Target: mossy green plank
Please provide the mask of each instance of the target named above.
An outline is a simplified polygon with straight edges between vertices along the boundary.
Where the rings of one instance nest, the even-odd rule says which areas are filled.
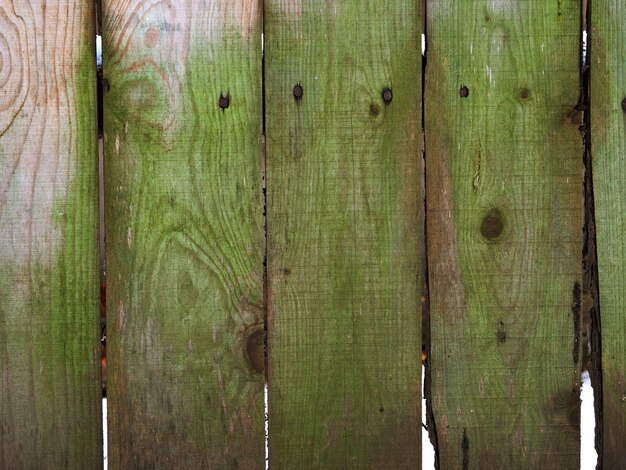
[[[171,2],[107,0],[103,4],[104,74],[105,81],[104,118],[107,250],[109,457],[112,468],[260,468],[264,465],[263,400],[263,284],[262,102],[261,12],[256,1],[201,1]]]
[[[102,464],[101,414],[98,306],[97,232],[98,226],[95,67],[92,2],[81,0],[50,2],[1,0],[0,6],[0,290],[0,467],[9,469],[28,468],[99,468]]]
[[[580,4],[578,0],[547,2],[541,0],[488,2],[475,0],[429,2],[427,25],[428,48],[425,93],[427,220],[431,333],[431,396],[440,469],[579,468],[580,320],[583,210],[581,112],[576,111],[580,87],[579,72]]]
[[[267,193],[269,460],[271,469],[316,468],[420,468],[421,336],[420,282],[422,267],[421,173],[422,169],[420,11],[419,2],[388,0],[342,2],[269,0],[265,2],[266,150]]]
[[[624,185],[626,178],[626,23],[626,4],[622,1],[611,0],[592,3],[589,60],[591,79],[590,110],[597,246],[597,255],[602,345],[601,357],[602,373],[602,415],[596,432],[602,432],[603,448],[603,469],[626,468],[626,383],[625,379],[626,363],[626,193]]]

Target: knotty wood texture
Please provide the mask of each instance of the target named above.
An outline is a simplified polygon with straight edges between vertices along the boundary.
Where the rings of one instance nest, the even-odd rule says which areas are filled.
[[[1,0],[0,5],[0,404],[0,467],[9,469],[26,468],[97,468],[102,465],[99,356],[97,234],[97,180],[95,66],[92,2],[84,0],[53,2]]]
[[[545,2],[541,0],[484,2],[478,0],[462,2],[428,2],[428,59],[425,90],[428,252],[431,310],[431,337],[432,399],[441,468],[579,468],[579,432],[580,322],[582,243],[582,140],[579,130],[583,114],[575,110],[579,95],[580,1]]]
[[[269,284],[269,461],[272,469],[311,468],[421,468],[420,388],[421,312],[420,293],[422,228],[421,213],[421,15],[417,2],[388,0],[342,2],[269,0],[265,2],[268,268]],[[390,103],[383,101],[384,88],[391,89]],[[299,85],[303,96],[297,98],[293,88]]]
[[[263,406],[263,298],[262,101],[261,12],[257,1],[204,1],[110,0],[103,2],[104,74],[109,89],[104,98],[104,118],[108,275],[107,282],[108,332],[109,455],[111,468],[264,468]],[[229,98],[227,108],[219,108],[220,97]]]
[[[626,367],[626,239],[624,232],[626,225],[626,192],[623,185],[626,180],[626,61],[626,26],[623,21],[626,16],[626,6],[623,1],[614,0],[603,2],[594,2],[592,7],[590,43],[591,103],[592,148],[599,284],[599,300],[602,325],[602,414],[601,429],[603,436],[603,469],[626,468],[626,383],[624,378]]]

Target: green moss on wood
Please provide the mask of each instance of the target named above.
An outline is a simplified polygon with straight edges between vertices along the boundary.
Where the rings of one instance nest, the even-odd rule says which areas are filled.
[[[420,319],[421,227],[420,223],[421,115],[420,9],[412,2],[380,2],[364,1],[345,3],[265,1],[268,256],[269,294],[269,353],[270,465],[277,468],[414,468],[420,460]],[[392,102],[385,103],[382,94],[387,87],[392,91]],[[300,85],[302,96],[293,89]]]
[[[486,2],[473,1],[458,5],[448,2],[428,3],[428,62],[425,94],[428,243],[431,314],[431,341],[432,399],[441,468],[558,468],[579,466],[579,363],[571,353],[579,341],[572,307],[574,286],[581,284],[582,232],[582,140],[579,130],[583,114],[575,109],[579,95],[580,2]]]
[[[263,375],[248,357],[247,340],[263,327],[262,122],[260,12],[252,10],[235,15],[227,2],[217,2],[208,10],[201,1],[142,11],[143,1],[105,4],[104,23],[104,74],[111,87],[104,99],[108,278],[107,282],[110,448],[111,465],[126,468],[140,466],[207,468],[260,468],[264,463]],[[218,107],[221,94],[231,97],[228,109]],[[229,24],[230,20],[248,22],[250,29]]]

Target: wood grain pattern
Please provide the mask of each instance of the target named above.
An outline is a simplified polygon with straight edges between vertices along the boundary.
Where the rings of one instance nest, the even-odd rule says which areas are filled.
[[[476,0],[459,3],[445,1],[428,3],[428,61],[425,89],[428,251],[430,288],[432,396],[441,468],[579,468],[579,433],[580,323],[582,244],[582,140],[579,130],[583,113],[575,110],[579,96],[580,1],[545,2],[541,0],[484,2]]]
[[[26,468],[97,468],[102,465],[102,452],[98,342],[97,188],[96,115],[94,39],[91,2],[83,0],[52,2],[0,0],[0,404],[0,467],[9,469]]]
[[[104,121],[108,271],[107,275],[110,463],[113,468],[262,468],[264,460],[263,415],[263,270],[262,127],[261,12],[256,1],[222,1],[110,0],[103,2],[104,74],[109,90],[104,98]]]
[[[422,226],[421,219],[421,14],[416,2],[387,0],[342,2],[269,0],[265,2],[268,268],[269,286],[268,317],[269,371],[269,461],[272,469],[313,468],[419,468],[421,463],[420,390],[420,359],[421,341],[420,294]],[[390,89],[386,103],[383,97],[385,87]]]
[[[600,313],[602,324],[602,412],[601,430],[603,438],[603,469],[626,468],[626,377],[626,238],[624,234],[626,227],[626,192],[623,187],[626,176],[626,61],[626,26],[623,21],[626,16],[626,6],[623,1],[612,0],[603,2],[594,2],[591,14],[590,52],[589,61],[591,76],[591,134],[595,204]]]

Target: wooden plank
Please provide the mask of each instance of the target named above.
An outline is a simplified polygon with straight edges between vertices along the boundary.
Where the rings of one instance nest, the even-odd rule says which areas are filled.
[[[579,468],[579,409],[582,224],[582,112],[575,110],[579,96],[580,1],[545,2],[541,0],[486,2],[476,0],[459,3],[449,1],[428,2],[428,54],[425,96],[427,219],[431,329],[432,403],[436,427],[440,468]]]
[[[364,0],[344,2],[270,0],[265,2],[268,268],[269,288],[268,322],[269,452],[270,468],[420,468],[420,391],[421,319],[420,294],[422,226],[421,217],[421,14],[417,2],[401,0]]]
[[[99,355],[97,233],[98,226],[95,68],[92,2],[84,0],[49,2],[0,0],[0,257],[0,468],[99,468],[102,464]]]
[[[261,468],[264,462],[263,411],[263,260],[261,12],[256,1],[217,1],[159,2],[144,0],[110,0],[103,2],[104,74],[109,90],[104,98],[105,167],[108,271],[107,275],[110,463],[113,468]]]
[[[590,53],[589,60],[591,79],[591,136],[593,167],[599,286],[599,301],[602,326],[601,334],[602,348],[602,420],[597,430],[603,436],[603,469],[626,468],[626,383],[624,378],[626,369],[626,242],[624,235],[626,220],[626,191],[623,184],[626,179],[626,61],[626,26],[623,21],[626,16],[626,5],[623,1],[612,0],[593,4],[591,15]]]

